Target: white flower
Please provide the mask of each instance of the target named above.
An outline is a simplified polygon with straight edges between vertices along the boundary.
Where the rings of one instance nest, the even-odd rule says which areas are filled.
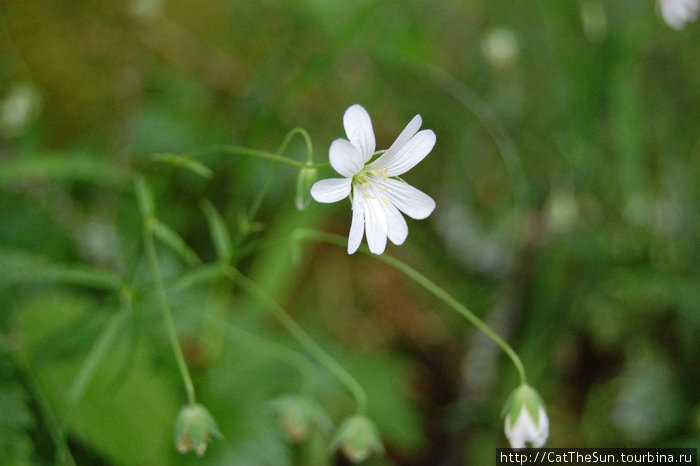
[[[505,418],[505,433],[512,448],[523,448],[529,445],[536,448],[542,447],[546,442],[549,435],[549,421],[542,401],[538,393],[528,385],[520,385],[511,395],[506,404],[506,409],[508,413]]]
[[[435,202],[431,197],[398,178],[417,164],[432,150],[436,140],[433,130],[419,130],[422,122],[421,116],[416,114],[389,149],[375,159],[375,139],[370,118],[364,107],[356,104],[349,107],[344,114],[343,121],[348,139],[336,139],[331,145],[329,152],[330,163],[333,169],[344,177],[318,181],[311,187],[311,195],[317,202],[328,203],[336,202],[350,195],[353,213],[348,242],[348,254],[354,253],[358,249],[365,231],[370,251],[375,254],[383,253],[388,239],[396,245],[402,244],[407,237],[408,227],[400,211],[414,219],[423,219],[429,216],[435,208]]]
[[[545,444],[549,434],[549,422],[545,410],[541,405],[538,409],[539,422],[536,424],[525,406],[523,405],[515,423],[511,423],[510,415],[506,416],[505,423],[505,433],[512,448],[522,448],[526,447],[526,443],[537,448],[541,447]]]
[[[677,30],[682,29],[685,25],[685,23],[696,20],[700,12],[700,0],[659,0],[659,7],[664,20],[671,27]]]

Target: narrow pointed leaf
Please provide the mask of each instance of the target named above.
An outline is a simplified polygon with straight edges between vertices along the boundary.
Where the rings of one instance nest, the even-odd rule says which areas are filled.
[[[160,154],[154,154],[153,159],[171,164],[175,166],[184,168],[194,173],[207,179],[212,178],[214,173],[211,169],[200,162],[190,157],[175,154],[165,153]]]
[[[232,257],[232,243],[229,232],[221,215],[210,201],[204,199],[200,205],[205,214],[217,254],[219,260],[224,263],[228,263]]]
[[[83,264],[71,264],[53,263],[44,258],[24,251],[0,250],[0,262],[3,266],[0,270],[0,283],[13,284],[18,284],[36,281],[77,285],[88,287],[115,291],[119,291],[123,285],[122,278],[118,275],[106,270]]]
[[[192,265],[199,264],[201,261],[197,255],[186,243],[179,234],[157,219],[153,218],[152,226],[155,237],[171,248],[175,252],[183,258],[187,264]]]

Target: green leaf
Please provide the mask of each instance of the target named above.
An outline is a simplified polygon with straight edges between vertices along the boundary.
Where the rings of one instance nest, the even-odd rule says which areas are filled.
[[[224,278],[223,271],[221,265],[216,263],[197,266],[192,270],[186,271],[173,282],[170,288],[176,291],[181,291],[211,283]]]
[[[151,354],[158,341],[148,341],[149,345],[141,344],[133,354],[122,344],[105,344],[99,332],[94,334],[92,355],[87,357],[95,360],[90,382],[73,410],[67,433],[103,459],[99,463],[112,464],[137,464],[164,465],[173,464],[176,453],[172,441],[172,428],[180,402],[176,396],[179,386],[173,383],[177,376],[166,367],[157,364]],[[14,308],[15,322],[12,330],[23,343],[22,350],[31,365],[48,403],[57,414],[64,413],[71,397],[72,386],[80,377],[86,365],[94,364],[85,359],[84,352],[62,353],[57,357],[55,346],[42,344],[74,326],[76,321],[90,317],[87,313],[94,313],[95,301],[64,292],[27,297]],[[126,354],[130,356],[128,370],[123,370],[122,361]]]
[[[155,236],[183,258],[188,265],[195,265],[201,263],[201,261],[197,255],[176,232],[156,218],[152,218],[151,227]]]
[[[0,282],[12,285],[36,281],[44,281],[54,283],[78,285],[93,288],[118,291],[122,288],[123,282],[120,276],[109,271],[86,265],[78,264],[66,264],[52,263],[45,258],[23,251],[0,249],[0,262],[4,264],[0,271]]]
[[[54,154],[19,158],[3,162],[3,167],[0,171],[0,187],[7,187],[33,181],[54,181],[58,180],[79,181],[85,181],[120,189],[124,188],[132,180],[132,174],[126,169],[111,163],[106,163],[103,158],[82,154],[60,153],[52,153]]]
[[[216,249],[219,260],[224,263],[230,262],[232,255],[232,243],[230,235],[222,217],[211,202],[204,198],[200,206],[205,213],[214,245]]]
[[[155,207],[151,190],[144,178],[140,175],[135,182],[135,191],[141,214],[144,219],[148,219],[154,215],[155,215]]]
[[[205,178],[209,179],[213,177],[214,173],[211,169],[193,158],[186,156],[169,153],[162,153],[160,154],[154,154],[153,157],[156,160],[172,164],[173,165],[187,169]]]
[[[69,425],[71,415],[73,410],[80,402],[98,367],[113,344],[128,315],[125,313],[119,313],[114,315],[108,320],[103,329],[91,348],[78,373],[74,379],[69,390],[66,403],[66,407],[63,421],[66,426]]]
[[[3,340],[0,350],[0,395],[0,448],[0,464],[32,464],[31,458],[32,454],[32,441],[29,431],[35,426],[35,420],[31,411],[27,405],[27,395],[22,385],[13,379],[15,370],[11,360],[11,355]]]

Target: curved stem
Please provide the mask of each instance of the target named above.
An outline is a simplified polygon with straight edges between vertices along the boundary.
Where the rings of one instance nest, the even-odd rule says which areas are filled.
[[[301,377],[301,387],[300,392],[304,393],[309,391],[311,386],[311,382],[315,377],[318,368],[305,356],[285,346],[264,339],[254,334],[248,332],[228,322],[225,327],[230,338],[241,344],[245,345],[254,350],[259,350],[265,353],[269,356],[284,362],[295,368],[299,373]]]
[[[304,140],[306,146],[307,152],[307,157],[306,166],[313,166],[313,148],[312,144],[311,139],[307,131],[300,127],[297,127],[288,132],[285,138],[278,149],[277,154],[282,154],[286,149],[292,138],[296,135],[301,136]]]
[[[346,386],[355,398],[358,414],[364,415],[367,408],[367,396],[364,390],[351,374],[346,371],[342,366],[319,345],[290,317],[281,305],[253,281],[233,267],[228,267],[225,272],[229,277],[246,291],[264,303],[267,308],[288,331],[322,364],[342,383]]]
[[[162,312],[169,340],[181,375],[184,383],[188,401],[188,403],[192,405],[196,403],[196,397],[193,383],[181,348],[179,344],[170,306],[168,301],[163,282],[154,242],[153,237],[151,217],[144,217],[144,240],[147,257],[155,280],[156,291],[160,308]]]
[[[518,372],[522,385],[527,383],[526,373],[523,365],[517,354],[510,345],[492,330],[487,324],[454,298],[441,287],[407,264],[396,258],[387,254],[377,255],[371,254],[367,248],[362,245],[360,251],[386,263],[403,273],[451,307],[490,338],[508,355]],[[345,237],[308,229],[300,229],[295,232],[294,238],[298,240],[308,239],[321,241],[345,247],[347,242]]]

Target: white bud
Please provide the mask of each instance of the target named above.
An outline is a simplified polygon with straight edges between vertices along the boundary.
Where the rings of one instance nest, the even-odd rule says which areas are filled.
[[[542,401],[538,393],[528,385],[521,385],[512,393],[507,402],[505,410],[508,413],[505,418],[505,434],[512,448],[523,448],[527,446],[538,448],[545,444],[549,435],[549,421]]]

